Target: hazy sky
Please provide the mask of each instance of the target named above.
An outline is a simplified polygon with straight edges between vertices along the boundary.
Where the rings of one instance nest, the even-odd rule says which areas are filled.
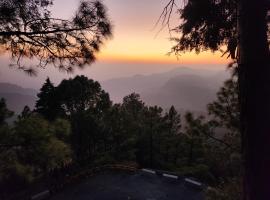
[[[114,35],[113,40],[109,40],[99,56],[100,60],[113,61],[145,62],[172,63],[192,64],[197,63],[210,63],[214,64],[221,63],[225,63],[225,58],[221,59],[219,55],[214,55],[208,52],[197,56],[195,53],[188,53],[184,55],[178,60],[173,56],[170,57],[165,55],[170,51],[170,49],[174,44],[168,40],[169,36],[168,29],[164,29],[161,33],[157,34],[161,26],[157,26],[156,29],[153,29],[164,7],[169,0],[102,0],[108,9],[109,16],[114,26]],[[57,16],[68,18],[78,5],[79,0],[55,0],[54,9],[54,13],[57,13]],[[172,22],[171,26],[174,27],[179,23],[178,15],[176,13],[172,18]]]
[[[90,67],[82,71],[77,71],[76,74],[84,74],[92,78],[100,80],[123,76],[128,76],[136,74],[146,74],[160,72],[181,66],[191,66],[189,67],[220,69],[224,67],[228,61],[224,58],[221,58],[219,53],[215,55],[209,52],[198,55],[194,53],[187,53],[181,56],[178,60],[173,56],[167,56],[166,54],[170,49],[173,44],[168,40],[169,34],[167,28],[156,36],[160,26],[153,30],[153,28],[164,6],[169,0],[102,0],[108,9],[108,13],[114,27],[113,32],[113,38],[106,43],[98,57],[98,61]],[[40,70],[38,77],[34,78],[30,78],[18,71],[6,67],[10,61],[5,55],[0,58],[1,67],[0,72],[0,82],[6,81],[21,84],[22,86],[38,88],[47,76],[50,76],[53,81],[58,83],[62,79],[73,75],[60,74],[57,70],[51,68],[44,70]],[[52,9],[55,16],[63,18],[67,18],[71,17],[79,4],[79,0],[55,0]],[[172,27],[179,22],[176,14],[172,21]]]

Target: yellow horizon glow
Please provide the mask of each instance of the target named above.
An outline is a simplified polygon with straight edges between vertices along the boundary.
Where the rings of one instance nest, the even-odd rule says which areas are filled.
[[[190,52],[184,53],[178,56],[172,53],[171,55],[166,55],[165,53],[155,54],[154,53],[150,54],[138,54],[133,55],[129,53],[124,53],[112,51],[113,52],[107,51],[99,54],[97,54],[97,58],[99,61],[117,63],[121,62],[122,63],[144,63],[155,64],[153,63],[162,64],[216,64],[227,64],[232,61],[230,60],[232,59],[227,59],[226,55],[222,57],[222,54],[217,52],[213,53],[209,51],[205,51],[198,54],[194,52]]]
[[[232,60],[226,58],[226,56],[222,57],[220,52],[213,53],[208,51],[197,54],[194,52],[189,52],[181,54],[178,58],[172,53],[170,57],[166,55],[175,44],[169,40],[172,33],[174,36],[179,37],[178,33],[169,32],[168,28],[165,27],[161,32],[162,24],[155,25],[167,2],[151,0],[144,1],[128,0],[103,0],[108,9],[108,14],[113,26],[113,39],[111,40],[105,41],[105,45],[101,47],[101,52],[97,53],[96,56],[98,61],[117,63],[140,63],[151,64],[155,63],[160,64],[226,64]],[[63,5],[67,0],[55,0],[54,11],[57,17],[64,17],[69,18],[71,13],[73,13],[78,5],[78,0],[68,0],[68,3],[63,11]],[[177,26],[181,23],[178,14],[174,13],[171,17],[170,24],[171,29]]]
[[[112,40],[106,41],[106,45],[102,47],[101,52],[97,54],[97,58],[101,61],[112,62],[142,63],[148,63],[171,64],[226,64],[231,61],[226,55],[222,57],[222,53],[218,52],[204,51],[198,54],[193,51],[191,52],[182,53],[181,55],[177,56],[173,53],[169,56],[168,53],[175,44],[169,40],[168,35],[166,31],[162,33],[156,38],[153,31],[141,30],[134,31],[128,30],[124,31],[120,29],[114,33],[114,37]]]

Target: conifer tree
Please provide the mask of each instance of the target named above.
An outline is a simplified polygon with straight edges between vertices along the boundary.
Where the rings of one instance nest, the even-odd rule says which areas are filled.
[[[79,7],[71,19],[63,19],[53,17],[50,8],[53,4],[53,0],[2,0],[0,3],[0,48],[11,55],[14,61],[11,65],[30,73],[35,73],[35,69],[27,66],[24,59],[37,59],[36,66],[43,68],[50,64],[62,70],[70,72],[76,67],[83,67],[94,62],[96,55],[104,41],[111,36],[111,25],[107,15],[106,7],[99,1],[90,1],[86,0],[80,1]]]
[[[37,95],[39,99],[37,100],[36,105],[35,111],[43,116],[47,119],[51,121],[53,120],[60,115],[61,111],[61,109],[59,99],[54,86],[50,80],[48,77],[43,85],[40,90],[40,93]]]

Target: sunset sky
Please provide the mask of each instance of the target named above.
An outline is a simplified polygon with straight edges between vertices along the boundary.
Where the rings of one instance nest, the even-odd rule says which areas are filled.
[[[103,80],[123,76],[128,76],[136,74],[146,74],[160,72],[169,70],[173,68],[184,66],[196,68],[223,69],[229,61],[224,58],[219,54],[214,54],[210,52],[205,52],[199,55],[192,53],[187,53],[179,57],[179,60],[174,56],[166,56],[173,44],[169,39],[168,29],[165,29],[157,35],[160,26],[153,29],[156,22],[164,7],[168,0],[105,0],[103,1],[108,9],[108,13],[113,25],[113,38],[107,42],[98,56],[98,61],[90,67],[82,71],[76,71],[76,74],[84,74],[98,80]],[[2,67],[0,73],[0,78],[2,82],[7,81],[19,84],[23,84],[27,87],[38,87],[48,75],[57,83],[62,79],[72,75],[61,74],[55,69],[40,70],[38,77],[30,79],[20,72],[6,67],[9,62],[7,56],[1,56],[0,60]],[[63,18],[71,18],[79,4],[79,0],[55,0],[52,9],[54,15]],[[172,21],[172,27],[179,23],[178,16],[174,15]]]
[[[180,57],[180,61],[176,59],[176,57],[166,55],[170,50],[174,43],[170,42],[168,29],[165,28],[161,33],[157,34],[160,29],[161,25],[158,26],[154,29],[157,20],[168,0],[149,0],[145,1],[139,0],[104,0],[104,2],[108,8],[109,16],[111,19],[114,26],[114,37],[112,41],[109,41],[99,56],[101,60],[112,61],[133,62],[168,63],[196,64],[201,63],[214,64],[227,62],[218,56],[215,56],[208,52],[199,56],[194,53],[188,53]],[[172,22],[171,26],[173,27],[180,23],[176,14],[172,18]],[[71,1],[76,3],[76,0]],[[59,2],[65,0],[58,0]]]

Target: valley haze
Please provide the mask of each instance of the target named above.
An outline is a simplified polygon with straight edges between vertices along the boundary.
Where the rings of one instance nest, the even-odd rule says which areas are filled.
[[[134,92],[139,94],[144,102],[148,105],[158,105],[167,110],[171,105],[175,106],[178,111],[191,111],[204,112],[206,109],[206,105],[215,99],[217,91],[222,85],[224,81],[230,77],[229,72],[222,70],[196,69],[185,67],[180,67],[167,71],[158,73],[142,75],[141,74],[119,78],[115,78],[103,81],[99,81],[103,89],[110,94],[111,100],[115,103],[121,103],[124,96],[125,96]],[[8,108],[18,113],[20,113],[25,105],[28,105],[33,110],[35,103],[37,99],[36,94],[39,92],[37,88],[33,89],[25,88],[12,83],[2,83],[0,85],[0,97],[4,97],[7,101]]]

